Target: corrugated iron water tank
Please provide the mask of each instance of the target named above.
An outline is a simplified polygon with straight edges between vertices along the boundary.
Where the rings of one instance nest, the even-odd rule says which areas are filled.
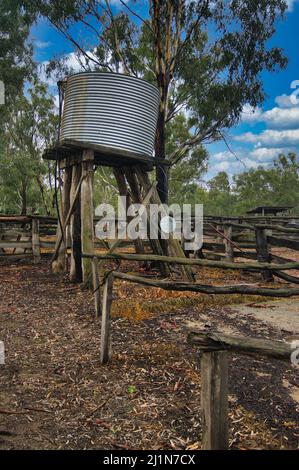
[[[68,77],[65,85],[64,102],[62,116],[60,138],[61,142],[70,139],[82,142],[100,145],[113,149],[128,151],[132,153],[153,156],[153,152],[159,105],[159,93],[157,88],[146,81],[128,75],[100,72],[82,72]]]

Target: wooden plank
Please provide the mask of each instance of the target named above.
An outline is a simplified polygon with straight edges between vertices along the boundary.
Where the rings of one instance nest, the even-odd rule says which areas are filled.
[[[179,256],[183,258],[185,257],[184,251],[179,241],[172,236],[172,234],[169,234],[168,244],[170,252],[174,256]],[[151,185],[148,174],[142,171],[141,167],[136,167],[136,173],[141,184],[147,193],[150,191]],[[161,211],[164,216],[168,216],[162,204],[156,188],[154,188],[153,197],[152,195],[151,201],[153,204],[157,204]],[[195,280],[191,268],[187,266],[182,266],[181,270],[183,277],[191,282]]]
[[[62,229],[64,231],[70,220],[74,207],[76,200],[80,193],[81,185],[84,178],[83,175],[82,175],[76,190],[73,201],[72,205],[71,205],[68,213],[65,220],[62,225],[63,225]],[[56,243],[56,247],[53,259],[54,260],[56,259],[58,255],[59,249],[63,241],[63,237],[60,229],[57,232]]]
[[[104,284],[103,291],[103,302],[102,313],[101,336],[101,341],[100,360],[101,364],[106,364],[111,357],[111,340],[110,335],[111,331],[111,309],[113,294],[113,276],[109,275],[106,280]]]
[[[299,295],[299,288],[266,288],[243,285],[215,286],[195,283],[185,282],[162,281],[158,280],[145,278],[141,276],[137,276],[114,271],[113,275],[116,278],[143,285],[161,288],[168,291],[185,291],[212,294],[244,294],[271,297],[290,297]]]
[[[32,248],[32,244],[31,241],[21,241],[23,240],[17,241],[2,241],[1,239],[0,244],[0,248],[13,248],[11,249],[17,248],[26,249],[30,249]]]
[[[114,175],[118,185],[120,196],[122,196],[126,198],[126,210],[126,214],[127,222],[129,222],[134,218],[132,217],[128,217],[127,214],[127,210],[128,208],[132,203],[131,197],[128,190],[124,172],[124,168],[114,168]],[[136,240],[133,240],[134,245],[136,253],[144,254],[145,252],[143,244],[141,239],[137,238]]]
[[[226,351],[218,351],[216,352],[203,352],[201,360],[201,396],[202,418],[202,450],[224,450],[228,449],[228,359],[228,355]]]
[[[141,193],[140,186],[136,175],[131,168],[125,168],[125,175],[131,190],[132,198],[134,203],[143,204],[143,197]],[[147,212],[147,228],[148,238],[152,248],[153,252],[157,255],[163,255],[163,251],[159,240],[151,239],[150,234],[150,224],[149,215]],[[164,263],[158,263],[158,267],[163,277],[167,277],[170,273],[169,266]]]
[[[60,214],[61,216],[61,225],[58,221],[57,230],[56,243],[55,252],[52,261],[52,269],[54,273],[63,273],[66,269],[66,255],[67,247],[66,249],[67,235],[66,230],[69,223],[68,214],[70,211],[70,198],[71,176],[71,168],[67,168],[64,172],[64,180],[62,190],[62,197]]]
[[[40,240],[40,248],[49,249],[51,249],[55,247],[55,241],[48,241]]]
[[[43,155],[44,159],[56,160],[57,159],[61,160],[70,156],[75,152],[78,157],[77,163],[79,162],[80,156],[84,150],[88,149],[93,151],[95,156],[95,162],[97,165],[106,164],[110,166],[122,166],[125,161],[127,165],[134,165],[142,162],[150,170],[152,166],[164,162],[167,167],[170,163],[155,157],[151,157],[141,153],[137,153],[122,149],[112,148],[108,146],[90,143],[90,142],[81,141],[70,139],[64,139],[64,141],[58,143],[53,147],[45,151]]]
[[[278,238],[273,236],[269,236],[268,239],[269,243],[273,246],[279,247],[283,247],[299,251],[299,242],[298,240],[294,240]]]
[[[95,256],[92,261],[92,267],[93,285],[93,289],[95,301],[95,318],[98,318],[101,314],[101,303],[100,284],[98,266],[98,260]]]
[[[70,280],[74,282],[82,282],[82,254],[81,231],[81,197],[80,192],[81,188],[80,181],[82,173],[82,165],[75,165],[72,169],[72,180],[70,194],[70,203],[73,208],[72,213],[70,220],[71,244]],[[78,193],[76,192],[78,187]]]
[[[288,282],[296,284],[299,284],[299,277],[296,277],[280,271],[272,271],[274,275],[275,276]]]
[[[87,150],[83,152],[83,156],[82,169],[82,176],[83,178],[81,186],[81,236],[82,250],[86,253],[94,253],[94,231],[93,218],[94,214],[93,205],[93,161],[91,158],[93,151]],[[84,284],[91,288],[92,286],[92,264],[90,260],[82,257],[82,275]]]
[[[33,260],[34,264],[36,264],[40,262],[41,258],[41,249],[40,245],[39,228],[39,220],[37,219],[32,219],[32,246]]]
[[[258,263],[233,263],[225,261],[215,261],[204,259],[198,259],[175,257],[160,256],[152,254],[115,253],[112,253],[111,249],[104,254],[94,254],[83,253],[82,256],[91,259],[95,257],[100,260],[121,260],[145,262],[156,262],[154,261],[166,262],[170,264],[178,264],[194,266],[201,266],[225,269],[249,269],[255,271],[260,271],[268,268],[282,270],[289,270],[294,269],[299,270],[299,262],[293,262],[282,264]],[[241,258],[244,254],[237,253]],[[255,256],[255,252],[251,254]]]
[[[189,344],[196,346],[202,351],[221,351],[225,350],[246,355],[255,355],[268,357],[290,362],[291,355],[294,350],[291,346],[291,344],[281,341],[275,341],[262,338],[257,338],[236,336],[232,336],[217,332],[208,332],[197,327],[195,323],[188,322],[187,325],[189,330],[188,339]]]

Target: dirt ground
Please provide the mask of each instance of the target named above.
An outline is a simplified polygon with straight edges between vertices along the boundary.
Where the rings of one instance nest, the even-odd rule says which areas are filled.
[[[101,366],[99,362],[100,324],[94,320],[94,303],[92,294],[81,286],[71,284],[66,276],[52,275],[47,260],[36,267],[28,262],[0,265],[0,338],[5,344],[5,365],[0,365],[0,449],[200,449],[201,435],[200,402],[200,359],[198,351],[186,344],[185,320],[197,321],[203,326],[225,331],[273,339],[299,338],[298,320],[299,299],[267,301],[258,297],[222,296],[209,296],[191,293],[165,292],[158,289],[146,288],[119,281],[115,284],[112,329],[113,356],[110,365]],[[298,449],[299,428],[298,423],[298,369],[290,363],[230,355],[229,385],[230,427],[230,447],[238,449]],[[259,282],[257,276],[226,271],[201,269],[198,277],[216,283]]]

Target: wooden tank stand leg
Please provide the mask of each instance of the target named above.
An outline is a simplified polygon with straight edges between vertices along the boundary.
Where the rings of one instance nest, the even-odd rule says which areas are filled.
[[[93,218],[94,214],[93,203],[93,176],[94,154],[93,150],[83,150],[82,173],[83,178],[81,186],[81,233],[82,251],[83,253],[92,254],[94,251],[94,231]],[[92,289],[92,259],[82,258],[82,265],[83,283]]]
[[[182,257],[185,258],[185,254],[183,249],[178,239],[174,239],[171,234],[168,241],[169,245],[169,249],[172,256]],[[147,193],[150,189],[151,185],[148,174],[142,170],[141,166],[136,166],[136,172],[137,176],[140,183]],[[194,282],[194,277],[190,266],[181,266],[180,269],[184,278],[189,281]],[[157,191],[155,187],[151,200],[151,203],[156,204],[160,207],[163,208],[162,204]],[[165,213],[165,215],[169,215]]]
[[[125,175],[131,190],[133,202],[141,204],[143,203],[143,197],[140,190],[139,183],[133,167],[125,167]],[[150,238],[149,229],[149,214],[148,216],[148,237],[154,254],[163,255],[163,251],[159,240],[154,240]],[[166,277],[170,274],[170,270],[169,266],[165,263],[159,263],[159,269],[162,276]],[[147,193],[151,190],[151,184],[147,189]]]
[[[80,183],[81,176],[82,172],[82,165],[78,164],[73,166],[72,171],[72,178],[70,196],[70,201],[71,207],[73,204],[73,212],[71,216],[70,224],[71,240],[71,251],[70,274],[70,280],[74,282],[82,282],[82,257],[81,234],[81,222],[80,199],[80,193],[75,200],[76,191]]]
[[[63,273],[66,269],[66,247],[65,243],[66,239],[66,230],[67,224],[65,224],[66,220],[70,207],[70,191],[72,176],[72,171],[71,167],[66,167],[64,171],[64,180],[62,190],[62,197],[60,215],[61,223],[64,229],[62,234],[61,226],[58,220],[55,251],[57,253],[55,257],[52,262],[52,269],[54,273]],[[61,238],[64,240],[61,242]]]
[[[131,205],[132,201],[128,190],[123,168],[116,168],[116,167],[112,170],[114,171],[114,175],[118,185],[120,196],[126,197],[126,206],[127,208]],[[143,244],[141,238],[136,238],[138,239],[134,240],[134,245],[136,253],[140,254],[144,254],[145,252]]]

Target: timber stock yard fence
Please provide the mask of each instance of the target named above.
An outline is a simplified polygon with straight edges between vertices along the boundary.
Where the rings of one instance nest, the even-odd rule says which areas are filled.
[[[202,432],[201,449],[206,450],[227,450],[229,446],[229,423],[228,400],[229,392],[228,353],[250,355],[291,362],[294,351],[293,344],[282,341],[274,341],[260,338],[232,336],[209,330],[200,330],[195,323],[188,322],[186,326],[188,331],[187,340],[190,345],[200,351],[201,355],[201,414]],[[180,264],[214,266],[214,262],[205,260],[193,260],[147,255],[111,254],[99,255],[82,254],[87,258],[93,257],[93,282],[95,298],[96,315],[102,315],[101,324],[100,362],[104,364],[108,363],[112,354],[111,331],[111,311],[113,299],[113,283],[115,279],[168,290],[179,291],[190,291],[204,293],[222,294],[235,293],[263,295],[273,297],[288,297],[299,294],[299,288],[274,289],[243,286],[209,286],[189,282],[179,282],[151,279],[115,271],[111,271],[105,274],[101,283],[98,268],[98,263],[106,259],[139,261],[156,261]],[[224,269],[241,269],[236,263],[216,262]],[[252,263],[251,267],[256,270],[265,270],[265,263]],[[298,269],[298,263],[288,264],[288,269]],[[103,286],[103,297],[101,303],[100,287]]]
[[[266,265],[260,270],[264,281],[272,281],[274,276],[292,283],[299,283],[299,278],[284,272],[290,269],[298,269],[298,266],[292,267],[293,260],[277,253],[277,249],[285,249],[299,251],[299,223],[292,224],[294,217],[249,216],[245,217],[214,217],[208,216],[203,218],[203,248],[192,254],[201,261],[197,265],[234,269],[233,263],[237,269],[257,270],[252,263],[234,262],[238,259],[256,260]],[[57,218],[53,217],[37,215],[16,216],[0,214],[0,259],[6,257],[14,258],[33,257],[34,262],[39,262],[42,255],[53,254],[56,244],[55,237],[57,229]],[[113,253],[116,248],[133,245],[130,240],[123,240],[113,241],[99,240],[94,242],[94,248],[103,248]],[[68,235],[64,234],[69,245]],[[95,225],[99,218],[93,220]],[[213,260],[215,264],[208,264]],[[225,266],[223,262],[230,263]]]

